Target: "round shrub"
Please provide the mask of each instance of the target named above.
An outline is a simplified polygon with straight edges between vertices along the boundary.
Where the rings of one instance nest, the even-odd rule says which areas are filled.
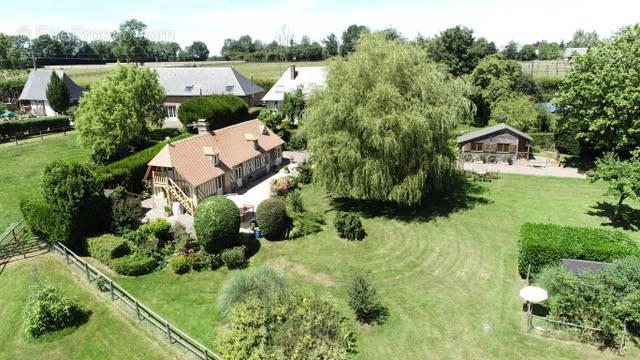
[[[23,327],[28,335],[32,337],[38,337],[50,332],[56,331],[68,327],[77,325],[84,321],[85,315],[78,304],[73,301],[60,292],[57,288],[50,286],[47,286],[36,289],[29,299],[26,308]]]
[[[264,237],[270,240],[276,240],[283,239],[290,227],[291,221],[288,215],[287,216],[285,205],[282,200],[275,198],[271,198],[263,201],[257,206],[256,216],[258,224]]]
[[[172,271],[177,274],[182,274],[186,273],[190,271],[190,266],[185,255],[177,255],[177,256],[171,257],[168,263],[169,266]]]
[[[110,234],[105,234],[98,237],[89,238],[87,241],[88,245],[89,253],[92,257],[106,264],[108,264],[111,260],[130,254],[130,248],[128,242],[123,238]]]
[[[132,229],[136,227],[138,220],[142,215],[141,201],[137,198],[125,198],[125,199],[113,201],[112,208],[112,224],[117,232],[122,233],[126,232],[126,229]]]
[[[221,196],[216,195],[205,199],[197,206],[194,216],[194,227],[198,241],[208,253],[216,253],[226,248],[232,247],[237,241],[240,225],[240,213],[238,208],[233,201]]]
[[[274,295],[280,295],[285,293],[288,287],[284,275],[280,271],[268,266],[261,266],[238,273],[224,284],[217,302],[220,313],[225,317],[228,315],[233,305],[243,302],[252,297],[260,299],[264,299]]]
[[[129,255],[112,260],[110,264],[112,269],[119,274],[131,276],[137,276],[147,274],[153,272],[158,265],[157,261],[154,257],[138,254],[132,254],[134,255]]]
[[[140,226],[140,230],[146,233],[154,235],[160,240],[164,242],[165,241],[169,240],[170,236],[171,226],[170,222],[163,218],[157,218],[150,222],[151,223],[144,224]]]
[[[228,269],[232,269],[243,268],[247,266],[247,260],[245,255],[244,248],[240,247],[235,247],[233,248],[224,250],[221,255],[221,259],[224,264]]]
[[[362,226],[361,220],[357,214],[351,213],[342,212],[338,212],[335,217],[334,224],[339,236],[342,238],[345,238],[349,240],[361,240],[365,237],[366,233]]]

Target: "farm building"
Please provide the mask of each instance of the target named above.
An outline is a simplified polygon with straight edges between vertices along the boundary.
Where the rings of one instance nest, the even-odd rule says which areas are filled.
[[[230,193],[249,184],[281,165],[284,141],[259,120],[251,120],[210,132],[207,128],[207,124],[203,121],[198,122],[198,135],[187,139],[168,144],[149,162],[145,178],[152,180],[153,196],[157,199],[167,199],[170,204],[178,201],[191,215],[200,201],[212,195]]]
[[[563,56],[565,61],[571,61],[575,55],[584,55],[588,52],[588,48],[566,48]]]
[[[530,154],[530,149],[533,139],[527,134],[506,124],[501,123],[457,137],[457,142],[460,149],[462,160],[466,162],[477,161],[484,161],[492,163],[511,161],[518,159],[528,159]]]
[[[52,116],[59,115],[51,108],[46,95],[46,91],[50,81],[53,71],[51,70],[40,70],[31,72],[19,98],[20,108],[21,112],[30,113],[37,116]],[[79,99],[86,90],[78,85],[62,71],[58,70],[56,73],[65,83],[69,91],[70,95],[71,104],[77,104]]]
[[[158,81],[165,90],[166,96],[164,105],[167,119],[177,119],[178,109],[183,102],[193,97],[198,96],[229,94],[235,95],[241,98],[251,106],[257,103],[264,93],[264,89],[242,75],[234,69],[230,67],[204,67],[172,68],[154,68],[158,76]]]
[[[288,70],[284,72],[280,78],[267,93],[262,99],[268,108],[273,109],[278,107],[283,100],[286,93],[294,92],[297,88],[301,88],[305,94],[309,94],[314,88],[323,88],[326,84],[327,71],[325,67],[301,67],[297,68],[291,65]]]

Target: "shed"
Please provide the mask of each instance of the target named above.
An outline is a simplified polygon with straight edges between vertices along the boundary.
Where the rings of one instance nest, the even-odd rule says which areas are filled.
[[[49,85],[53,70],[40,70],[31,72],[19,98],[21,110],[25,112],[30,112],[39,116],[47,116],[56,115],[55,111],[50,106],[46,94],[47,87]],[[78,85],[68,76],[63,71],[57,70],[56,73],[65,83],[69,91],[71,104],[76,104],[86,89]]]
[[[478,161],[483,161],[492,163],[512,161],[516,159],[528,159],[530,154],[530,149],[533,139],[527,134],[504,123],[501,123],[488,127],[457,137],[457,142],[460,149],[462,160],[467,162]]]

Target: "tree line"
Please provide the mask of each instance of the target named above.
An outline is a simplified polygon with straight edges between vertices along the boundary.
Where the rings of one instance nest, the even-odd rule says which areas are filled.
[[[101,63],[118,61],[125,62],[180,61],[197,61],[206,60],[209,56],[209,51],[205,43],[201,41],[195,41],[182,49],[177,42],[153,41],[148,39],[145,35],[147,28],[146,24],[135,19],[125,21],[116,31],[111,33],[111,40],[96,40],[87,42],[68,32],[62,31],[54,35],[44,34],[32,39],[22,35],[8,35],[0,32],[0,68],[5,69],[27,68],[32,66]]]

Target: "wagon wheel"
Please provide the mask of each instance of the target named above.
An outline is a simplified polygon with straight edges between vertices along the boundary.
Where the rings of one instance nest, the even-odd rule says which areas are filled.
[[[487,162],[490,163],[495,164],[497,162],[497,158],[496,155],[489,155],[487,158]]]
[[[467,162],[471,162],[473,158],[474,157],[470,154],[464,154],[462,158],[463,160],[463,161]]]

